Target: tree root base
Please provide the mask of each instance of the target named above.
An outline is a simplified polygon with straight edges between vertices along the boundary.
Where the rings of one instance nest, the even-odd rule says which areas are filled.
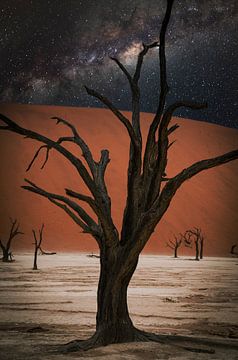
[[[97,332],[90,338],[86,340],[74,340],[57,348],[57,353],[65,353],[63,354],[79,351],[85,351],[108,345],[114,344],[134,342],[155,342],[163,344],[168,345],[191,352],[200,353],[214,354],[215,352],[214,347],[226,347],[228,343],[216,340],[200,338],[195,338],[187,336],[171,335],[159,335],[142,331],[134,327],[130,332],[131,336],[123,339],[122,336],[118,339],[107,338],[103,336],[102,332]],[[238,345],[236,344],[230,343],[229,346],[238,350]]]
[[[101,332],[97,332],[90,338],[86,340],[74,340],[66,344],[61,346],[60,352],[67,353],[74,352],[82,350],[86,351],[87,350],[95,348],[112,344],[126,343],[133,342],[147,342],[151,341],[158,342],[164,342],[164,340],[158,335],[152,333],[148,333],[140,330],[136,328],[132,328],[130,332],[128,337],[128,331],[127,333],[127,337],[119,336],[115,338],[111,338],[105,335]]]

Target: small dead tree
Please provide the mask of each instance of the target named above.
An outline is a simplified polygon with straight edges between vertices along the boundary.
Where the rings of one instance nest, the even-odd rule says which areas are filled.
[[[192,248],[192,243],[196,244],[195,245],[195,259],[198,261],[203,258],[204,239],[204,237],[200,228],[193,227],[195,228],[188,230],[187,230],[183,236],[184,240],[185,246],[188,247]]]
[[[236,246],[237,248],[237,244],[233,244],[235,245],[232,245],[230,252],[230,254],[237,256],[238,256],[238,252],[236,251],[235,250]]]
[[[43,223],[42,226],[40,230],[39,231],[39,239],[37,239],[36,233],[34,229],[32,230],[34,238],[35,251],[34,252],[34,257],[33,270],[37,270],[38,269],[37,266],[37,260],[38,250],[40,249],[42,241],[44,225]]]
[[[203,255],[204,245],[204,236],[201,231],[200,236],[200,255],[199,253],[200,259],[203,259]]]
[[[131,90],[132,106],[132,119],[130,119],[114,106],[108,98],[93,89],[85,87],[88,94],[94,97],[111,110],[117,120],[125,127],[130,140],[129,159],[127,175],[127,196],[121,229],[116,229],[111,210],[111,200],[105,178],[105,173],[110,160],[108,150],[102,149],[100,160],[96,161],[89,147],[74,125],[66,120],[58,117],[53,118],[70,130],[70,134],[54,140],[38,132],[29,129],[17,123],[4,114],[0,114],[1,125],[0,130],[13,132],[27,138],[33,139],[43,144],[38,149],[28,167],[29,170],[42,150],[46,151],[46,157],[42,169],[46,164],[52,149],[57,151],[70,163],[84,183],[88,190],[87,195],[67,188],[64,195],[50,192],[29,180],[25,180],[24,189],[46,198],[52,203],[62,209],[84,232],[92,235],[97,243],[100,250],[100,272],[97,296],[96,332],[91,338],[85,341],[74,342],[66,346],[66,351],[89,348],[116,343],[139,341],[159,340],[156,336],[137,329],[130,318],[127,300],[127,289],[137,266],[140,254],[149,240],[156,227],[162,219],[178,189],[188,180],[205,170],[238,159],[238,148],[221,155],[199,161],[180,171],[172,177],[167,176],[168,153],[171,145],[170,136],[179,126],[175,124],[171,125],[171,120],[175,111],[182,107],[193,109],[203,109],[208,105],[180,99],[174,103],[168,104],[167,99],[169,88],[167,82],[167,72],[165,50],[165,40],[174,0],[167,0],[167,6],[161,28],[159,40],[149,44],[142,44],[141,50],[136,59],[134,71],[129,72],[119,59],[111,58],[127,79]],[[142,139],[140,115],[141,94],[140,81],[142,66],[147,53],[156,48],[159,49],[160,75],[160,92],[156,112],[150,124],[148,132],[144,141],[145,147],[142,146]],[[82,151],[84,161],[64,144],[71,142]],[[84,207],[85,202],[94,213],[93,218]]]
[[[174,258],[177,258],[178,256],[178,249],[182,244],[182,238],[181,234],[179,239],[178,237],[174,235],[174,240],[169,239],[166,245],[173,250],[174,250]]]
[[[4,262],[9,262],[13,261],[12,256],[13,256],[11,251],[10,250],[12,243],[13,238],[17,236],[18,235],[23,234],[23,232],[19,231],[19,228],[20,224],[16,222],[18,221],[16,219],[14,220],[10,218],[11,226],[10,233],[5,245],[4,244],[0,238],[0,246],[2,250],[3,255],[2,260]]]

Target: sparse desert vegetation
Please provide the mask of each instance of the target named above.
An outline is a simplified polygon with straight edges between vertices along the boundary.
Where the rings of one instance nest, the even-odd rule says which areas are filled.
[[[237,258],[204,258],[203,262],[190,261],[193,257],[181,257],[174,259],[167,256],[142,255],[128,291],[128,304],[133,321],[138,328],[166,335],[178,335],[178,340],[169,345],[150,343],[115,345],[82,353],[72,353],[63,359],[85,358],[96,359],[142,359],[146,358],[151,359],[175,359],[179,356],[183,359],[237,359],[238,353],[238,282],[237,278],[238,262]],[[2,360],[12,360],[14,354],[18,354],[17,360],[62,359],[62,354],[52,354],[55,345],[65,343],[76,338],[86,339],[95,331],[96,297],[100,260],[94,257],[90,258],[85,254],[61,254],[51,257],[45,256],[41,258],[41,266],[38,272],[32,270],[32,254],[24,255],[18,254],[17,261],[11,264],[1,263],[0,268],[1,295],[0,306],[0,332],[1,340],[0,351]],[[179,340],[179,336],[203,339],[203,343]],[[191,351],[191,349],[200,350],[202,353]],[[192,348],[185,351],[184,347]]]
[[[5,262],[12,262],[13,260],[13,255],[11,249],[12,243],[14,238],[18,235],[22,235],[24,233],[19,230],[20,225],[17,221],[17,219],[13,220],[14,219],[10,218],[11,227],[10,228],[9,235],[6,239],[5,241],[1,239],[0,240],[0,245],[2,252],[2,261]]]
[[[157,266],[152,262],[160,260],[150,258],[149,266],[144,266],[138,270],[139,276],[134,275],[142,253],[158,225],[164,221],[164,217],[174,198],[182,185],[206,170],[231,162],[238,159],[238,147],[204,157],[200,154],[198,159],[184,167],[180,164],[178,172],[171,174],[168,165],[170,158],[170,151],[176,141],[172,138],[181,125],[172,122],[173,115],[181,108],[199,110],[207,108],[207,102],[196,102],[176,96],[171,104],[168,98],[170,89],[167,80],[166,52],[165,47],[167,29],[170,21],[174,0],[167,0],[158,39],[150,43],[142,43],[137,55],[134,68],[129,70],[118,57],[110,57],[128,80],[131,98],[131,119],[126,116],[109,98],[90,87],[84,86],[87,93],[108,108],[127,134],[127,164],[125,196],[124,208],[119,226],[115,222],[108,184],[107,171],[110,160],[108,148],[101,148],[99,157],[93,152],[88,143],[72,120],[54,115],[50,118],[66,130],[63,136],[49,137],[40,131],[25,127],[18,118],[14,119],[4,114],[0,114],[0,130],[5,133],[15,134],[41,143],[40,147],[34,150],[33,158],[28,163],[26,171],[32,170],[36,162],[42,160],[41,170],[50,160],[53,150],[65,160],[76,173],[77,186],[66,186],[58,192],[56,179],[54,188],[49,189],[47,181],[42,186],[39,180],[26,179],[22,189],[37,195],[41,199],[46,199],[67,214],[83,233],[92,236],[99,249],[100,259],[92,270],[87,264],[84,268],[82,263],[72,266],[72,255],[68,269],[64,265],[58,266],[55,259],[50,265],[44,278],[44,271],[33,274],[21,267],[24,262],[19,262],[16,274],[14,268],[2,268],[7,275],[3,280],[3,290],[7,295],[8,305],[2,303],[6,315],[8,309],[15,312],[13,330],[19,331],[17,318],[22,312],[24,321],[20,321],[24,332],[31,334],[40,333],[50,335],[59,312],[65,327],[62,341],[54,348],[59,352],[68,353],[96,348],[108,345],[138,342],[157,342],[161,345],[175,349],[173,355],[184,357],[183,352],[207,354],[215,354],[220,346],[224,356],[227,349],[237,351],[237,329],[234,323],[235,315],[235,307],[232,302],[232,318],[227,303],[237,296],[230,292],[233,288],[230,282],[225,294],[216,292],[220,285],[214,287],[219,272],[219,282],[223,276],[233,282],[233,273],[236,264],[234,259],[226,260],[221,268],[221,260],[208,260],[203,268],[199,262],[183,261],[181,257],[179,265],[173,266],[170,259],[165,260],[164,280],[162,275],[162,259]],[[159,65],[158,78],[159,95],[154,115],[145,136],[142,132],[140,110],[142,90],[141,83],[143,65],[144,61],[153,50],[158,50]],[[79,325],[79,314],[86,316],[90,338],[85,338],[85,332],[81,339],[76,338],[64,345],[72,325],[71,316],[66,326],[67,312],[77,319]],[[196,260],[202,259],[204,238],[200,229],[196,228],[185,232],[184,240],[188,248],[195,244]],[[227,331],[223,341],[210,337],[209,326],[213,329],[220,326],[218,310],[226,312],[225,321],[220,321]],[[35,253],[33,270],[37,270],[37,256],[42,240],[42,226],[38,240],[34,229]],[[12,306],[10,300],[12,290],[16,296],[17,289],[23,288],[26,293],[25,299],[21,298]],[[176,257],[183,239],[168,242]],[[70,292],[70,299],[64,296],[62,303],[66,308],[58,308],[58,302],[65,289]],[[162,333],[161,328],[164,319],[168,322],[171,333]],[[41,357],[48,354],[43,341],[37,352]],[[131,289],[135,289],[133,303],[128,296],[128,288],[132,279]],[[79,310],[79,302],[82,298],[86,299],[84,310]],[[28,329],[28,324],[32,322],[32,312],[38,322]],[[75,281],[76,311],[72,299],[73,290]],[[91,314],[96,318],[96,325],[90,326]],[[46,299],[49,293],[53,292],[54,301]],[[210,323],[214,307],[216,308],[214,322]],[[199,304],[201,298],[202,309],[193,305]],[[218,305],[210,307],[210,301]],[[29,293],[31,302],[26,302]],[[153,296],[148,288],[151,284]],[[143,309],[143,298],[147,307]],[[45,309],[45,305],[52,305],[49,309]],[[188,335],[181,335],[187,329]],[[9,353],[7,346],[3,353]],[[38,290],[33,290],[36,282]],[[198,338],[199,333],[206,338]],[[158,290],[164,297],[157,295]],[[10,288],[13,279],[14,288]],[[198,324],[202,320],[200,331]],[[36,344],[33,337],[31,344]],[[6,323],[2,328],[7,330]],[[72,150],[72,144],[77,151]],[[96,270],[100,270],[98,276]],[[148,317],[150,322],[146,323]]]

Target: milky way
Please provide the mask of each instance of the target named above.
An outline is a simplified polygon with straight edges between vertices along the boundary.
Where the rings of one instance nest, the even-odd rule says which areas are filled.
[[[54,104],[76,106],[102,106],[97,101],[86,94],[83,85],[91,87],[106,95],[121,109],[130,109],[130,101],[128,84],[115,63],[110,60],[110,56],[118,57],[132,73],[142,42],[149,43],[158,40],[160,27],[166,4],[163,0],[141,0],[86,0],[82,1],[74,0],[60,1],[30,0],[2,0],[0,7],[1,14],[0,31],[0,101],[43,104]],[[168,81],[170,88],[168,102],[185,99],[208,102],[209,108],[198,112],[183,110],[176,114],[238,128],[237,114],[238,96],[237,84],[238,80],[238,9],[237,0],[175,0],[174,6],[166,40],[166,52],[168,68]],[[154,113],[157,105],[159,76],[158,69],[158,49],[153,49],[145,60],[141,82],[142,93],[141,110]]]

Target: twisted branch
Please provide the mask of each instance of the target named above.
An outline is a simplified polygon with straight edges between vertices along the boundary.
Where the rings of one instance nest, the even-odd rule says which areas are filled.
[[[68,198],[64,196],[52,193],[46,191],[27,179],[25,179],[25,182],[29,184],[30,186],[26,185],[22,186],[22,188],[45,197],[49,200],[56,200],[62,202],[68,206],[77,213],[83,223],[81,225],[85,226],[84,223],[86,224],[89,229],[93,230],[98,228],[98,226],[94,220],[90,217],[82,207]]]
[[[72,124],[65,120],[59,117],[52,117],[52,119],[56,119],[57,120],[57,124],[62,123],[71,129],[72,132],[74,136],[71,141],[72,141],[78,145],[81,148],[83,156],[85,159],[90,169],[93,176],[94,176],[95,172],[95,162],[93,158],[92,154],[88,146],[84,140],[79,135],[76,129]]]
[[[103,104],[107,106],[126,128],[129,135],[132,143],[135,149],[138,149],[139,145],[135,132],[129,120],[109,101],[109,99],[103,96],[94,90],[89,88],[86,85],[85,88],[88,94],[100,100]]]
[[[173,197],[180,186],[187,180],[193,177],[199,173],[205,170],[230,162],[230,161],[238,159],[238,150],[234,150],[226,153],[222,155],[216,157],[203,160],[197,162],[187,168],[183,170],[175,176],[166,182],[166,184],[160,194],[155,201],[152,207],[152,212],[156,207],[159,212],[161,217],[167,209]]]
[[[156,114],[150,126],[149,131],[147,138],[143,165],[144,163],[143,172],[145,179],[146,179],[148,175],[150,164],[150,153],[156,140],[155,138],[155,134],[160,121],[161,116],[165,105],[166,96],[168,92],[167,77],[166,63],[165,48],[165,37],[171,15],[172,7],[175,0],[168,0],[167,5],[166,12],[162,24],[160,34],[159,49],[160,71],[160,93],[159,104],[157,109]]]
[[[60,144],[60,142],[54,141],[45,136],[31,130],[29,130],[20,126],[16,123],[4,115],[0,113],[0,120],[7,124],[7,130],[17,133],[26,137],[31,138],[40,142],[46,145],[49,149],[53,148],[63,155],[77,170],[79,174],[88,188],[92,194],[95,194],[95,188],[93,180],[85,167],[80,159],[75,156],[69,151]],[[33,159],[35,160],[37,156]],[[32,165],[34,161],[30,164]]]

